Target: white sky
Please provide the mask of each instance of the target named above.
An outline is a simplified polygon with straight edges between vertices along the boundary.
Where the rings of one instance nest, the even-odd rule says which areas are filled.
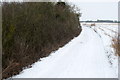
[[[74,4],[78,6],[79,9],[80,7],[80,12],[82,13],[82,17],[79,19],[84,20],[95,20],[99,19],[110,20],[117,20],[118,18],[118,3],[116,2],[75,2]]]
[[[82,17],[79,19],[84,20],[95,20],[99,19],[106,20],[118,20],[118,4],[119,0],[69,0],[69,3],[70,2],[73,4],[77,5],[77,6],[80,10],[81,14],[82,12]],[[65,0],[67,1],[68,1],[68,0]]]
[[[61,0],[63,1],[76,2],[119,2],[120,0]]]

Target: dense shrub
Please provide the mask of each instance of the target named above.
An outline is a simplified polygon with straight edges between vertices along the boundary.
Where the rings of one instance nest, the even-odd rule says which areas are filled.
[[[2,37],[3,49],[2,56],[3,78],[6,78],[19,73],[22,69],[22,68],[31,64],[41,58],[49,55],[51,51],[55,50],[67,43],[69,41],[74,37],[78,35],[81,31],[79,20],[77,12],[76,14],[72,7],[67,4],[63,2],[62,2],[58,4],[50,2],[28,2],[24,3],[20,2],[10,2],[8,3],[2,3],[2,15],[3,13],[2,20],[2,29],[3,27],[2,33]]]

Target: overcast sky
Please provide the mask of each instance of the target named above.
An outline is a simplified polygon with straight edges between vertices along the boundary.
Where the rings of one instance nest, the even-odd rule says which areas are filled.
[[[80,7],[80,12],[82,13],[82,17],[79,19],[84,20],[95,20],[99,19],[106,20],[117,20],[118,18],[118,2],[117,1],[115,2],[116,1],[111,2],[113,1],[107,2],[94,2],[96,1],[90,2],[83,2],[81,1],[75,2],[73,0],[72,4],[74,4],[78,6],[79,9]]]

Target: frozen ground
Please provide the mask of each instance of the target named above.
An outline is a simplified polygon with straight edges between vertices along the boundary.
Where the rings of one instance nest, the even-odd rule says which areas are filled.
[[[114,37],[116,35],[117,31],[117,25],[111,24],[98,24],[95,26],[85,25],[81,28],[83,29],[81,33],[78,37],[76,37],[63,47],[58,49],[57,51],[51,53],[51,55],[47,57],[40,59],[43,61],[39,61],[33,64],[32,67],[32,68],[25,69],[18,75],[12,77],[14,78],[116,78],[118,77],[117,70],[118,72],[117,58],[114,54],[114,51],[112,47],[111,48],[111,43],[112,37]]]

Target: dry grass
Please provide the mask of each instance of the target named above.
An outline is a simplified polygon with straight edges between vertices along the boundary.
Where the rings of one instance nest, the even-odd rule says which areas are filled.
[[[115,37],[115,38],[112,39],[112,43],[113,41],[112,46],[113,47],[115,51],[115,55],[118,56],[120,56],[120,39],[119,39]]]
[[[93,24],[90,25],[92,26],[96,26],[94,22]]]

